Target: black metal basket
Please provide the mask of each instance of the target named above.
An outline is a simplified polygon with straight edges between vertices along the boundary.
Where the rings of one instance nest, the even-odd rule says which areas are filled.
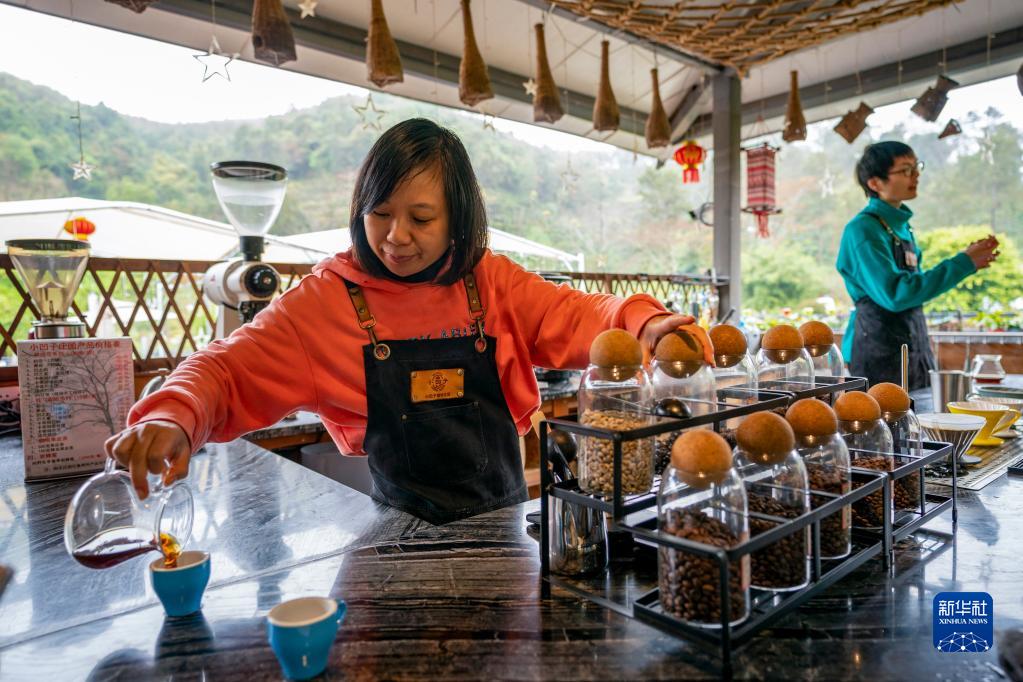
[[[647,493],[622,495],[622,443],[708,424],[718,432],[726,421],[756,412],[784,408],[800,398],[816,397],[829,401],[840,392],[866,389],[868,383],[863,378],[816,377],[812,383],[797,378],[767,383],[755,393],[747,387],[732,387],[718,390],[719,403],[711,413],[685,419],[657,418],[653,424],[629,431],[616,431],[584,425],[573,419],[552,419],[540,424],[541,478],[540,548],[542,597],[549,597],[551,585],[556,585],[624,615],[639,618],[666,631],[720,649],[724,669],[730,669],[731,652],[770,624],[802,605],[875,556],[881,555],[886,570],[893,564],[893,545],[951,507],[954,533],[957,486],[953,486],[951,496],[930,494],[925,491],[924,467],[951,455],[951,445],[924,441],[922,456],[903,451],[886,454],[894,460],[888,471],[852,468],[853,489],[841,494],[811,490],[817,508],[791,519],[752,512],[747,515],[777,524],[773,528],[726,549],[684,539],[658,531],[656,515],[645,511],[656,505],[657,480]],[[659,586],[634,599],[615,600],[550,573],[548,510],[551,496],[610,514],[614,530],[627,534],[642,558],[643,551],[664,547],[704,557],[716,563],[718,571],[717,586],[721,623],[715,628],[695,626],[665,612],[660,606]],[[750,588],[750,615],[740,623],[730,625],[730,564],[791,534],[811,529],[810,582],[800,589],[782,593]],[[607,497],[582,493],[574,480],[555,483],[548,469],[548,429],[612,441],[613,447],[613,491]],[[873,530],[852,529],[853,548],[849,555],[838,560],[821,557],[820,530],[821,520],[878,492],[882,496],[884,509],[892,509],[896,486],[914,479],[920,506],[885,515],[881,527]],[[885,454],[854,450],[856,454]]]

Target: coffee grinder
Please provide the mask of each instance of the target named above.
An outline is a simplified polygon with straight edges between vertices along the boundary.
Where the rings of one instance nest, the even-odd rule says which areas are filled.
[[[87,267],[90,244],[76,240],[46,239],[17,239],[6,242],[8,255],[21,277],[40,318],[33,323],[27,339],[17,341],[18,387],[19,391],[25,480],[70,477],[102,469],[107,458],[103,443],[125,424],[134,396],[131,338],[87,338],[85,324],[68,319],[68,313]]]
[[[222,210],[239,235],[242,257],[218,263],[207,270],[203,280],[203,292],[219,307],[214,338],[224,338],[243,324],[252,321],[256,314],[269,304],[280,285],[280,275],[271,265],[261,262],[264,246],[264,237],[276,219],[283,205],[287,183],[287,173],[284,168],[269,163],[250,161],[225,161],[211,164],[212,183]]]
[[[90,245],[86,242],[78,240],[48,239],[18,239],[6,241],[7,252],[23,280],[31,298],[41,318],[33,322],[29,339],[61,339],[85,337],[85,326],[81,321],[68,320],[68,312],[85,272],[88,261]]]

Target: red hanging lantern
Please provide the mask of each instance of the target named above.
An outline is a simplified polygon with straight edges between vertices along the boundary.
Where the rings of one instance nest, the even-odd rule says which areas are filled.
[[[769,236],[768,216],[782,212],[775,204],[775,157],[778,149],[764,142],[764,144],[745,149],[747,157],[747,200],[748,206],[741,210],[752,214],[756,217],[758,236],[765,238]]]
[[[705,150],[695,142],[691,140],[686,142],[674,152],[674,160],[683,167],[683,184],[696,183],[700,182],[699,167],[705,159]]]
[[[65,222],[63,227],[64,231],[70,234],[74,238],[83,241],[88,241],[89,236],[93,234],[96,230],[95,224],[91,221],[84,217],[75,217]]]

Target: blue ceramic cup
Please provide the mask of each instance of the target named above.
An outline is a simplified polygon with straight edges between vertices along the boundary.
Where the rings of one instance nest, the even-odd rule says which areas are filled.
[[[180,554],[175,568],[165,568],[163,558],[153,561],[149,566],[152,585],[154,590],[164,607],[166,614],[171,617],[179,617],[192,614],[200,610],[202,597],[210,577],[210,557],[208,553],[200,551],[185,551]]]
[[[317,597],[305,597],[284,602],[274,607],[268,614],[268,635],[270,644],[286,676],[294,680],[305,680],[316,676],[325,670],[331,648],[347,608],[343,601]]]

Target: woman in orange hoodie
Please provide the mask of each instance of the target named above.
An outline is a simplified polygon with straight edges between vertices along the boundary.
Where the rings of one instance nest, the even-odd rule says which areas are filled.
[[[140,497],[147,496],[146,472],[164,473],[167,480],[186,476],[190,455],[207,441],[229,441],[301,409],[317,412],[342,453],[369,456],[374,498],[435,523],[443,523],[527,500],[517,436],[527,431],[541,400],[532,367],[581,368],[587,364],[588,347],[598,333],[619,326],[638,336],[649,352],[662,336],[693,318],[668,314],[654,298],[642,294],[623,299],[552,284],[487,249],[487,223],[483,198],[465,148],[454,134],[423,118],[396,124],[376,141],[359,171],[351,206],[352,249],[319,263],[311,274],[232,335],[192,355],[171,374],[163,387],[132,407],[127,428],[107,441],[107,453],[129,468]]]

